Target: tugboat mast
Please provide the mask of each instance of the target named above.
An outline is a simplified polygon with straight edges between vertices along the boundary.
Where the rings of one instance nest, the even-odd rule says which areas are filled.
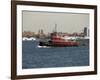
[[[55,30],[53,31],[57,32],[57,24],[55,24]]]
[[[57,24],[55,24],[55,26],[53,30],[53,33],[57,33]]]

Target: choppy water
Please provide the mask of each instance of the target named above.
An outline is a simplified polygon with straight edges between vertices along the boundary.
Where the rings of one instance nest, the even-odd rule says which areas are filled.
[[[38,42],[34,41],[23,41],[22,44],[22,67],[23,69],[30,68],[42,68],[57,67],[64,67],[79,66],[88,66],[89,64],[89,47],[87,46],[71,47],[57,47],[43,48],[36,47],[38,46]]]

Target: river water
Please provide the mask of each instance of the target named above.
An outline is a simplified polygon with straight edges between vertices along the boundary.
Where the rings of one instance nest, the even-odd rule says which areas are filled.
[[[38,42],[36,41],[22,41],[22,67],[23,69],[40,68],[44,68],[59,67],[67,67],[82,66],[88,66],[89,64],[89,47],[87,46],[70,47],[55,47],[39,48],[38,46]]]

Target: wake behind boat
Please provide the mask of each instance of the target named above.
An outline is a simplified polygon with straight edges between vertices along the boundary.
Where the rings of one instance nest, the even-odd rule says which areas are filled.
[[[48,46],[41,46],[39,45],[36,47],[41,48],[51,48]]]

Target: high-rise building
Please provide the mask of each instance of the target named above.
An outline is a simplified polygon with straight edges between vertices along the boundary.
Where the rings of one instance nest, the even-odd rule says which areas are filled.
[[[84,36],[90,37],[89,36],[89,29],[86,27],[84,27]]]

